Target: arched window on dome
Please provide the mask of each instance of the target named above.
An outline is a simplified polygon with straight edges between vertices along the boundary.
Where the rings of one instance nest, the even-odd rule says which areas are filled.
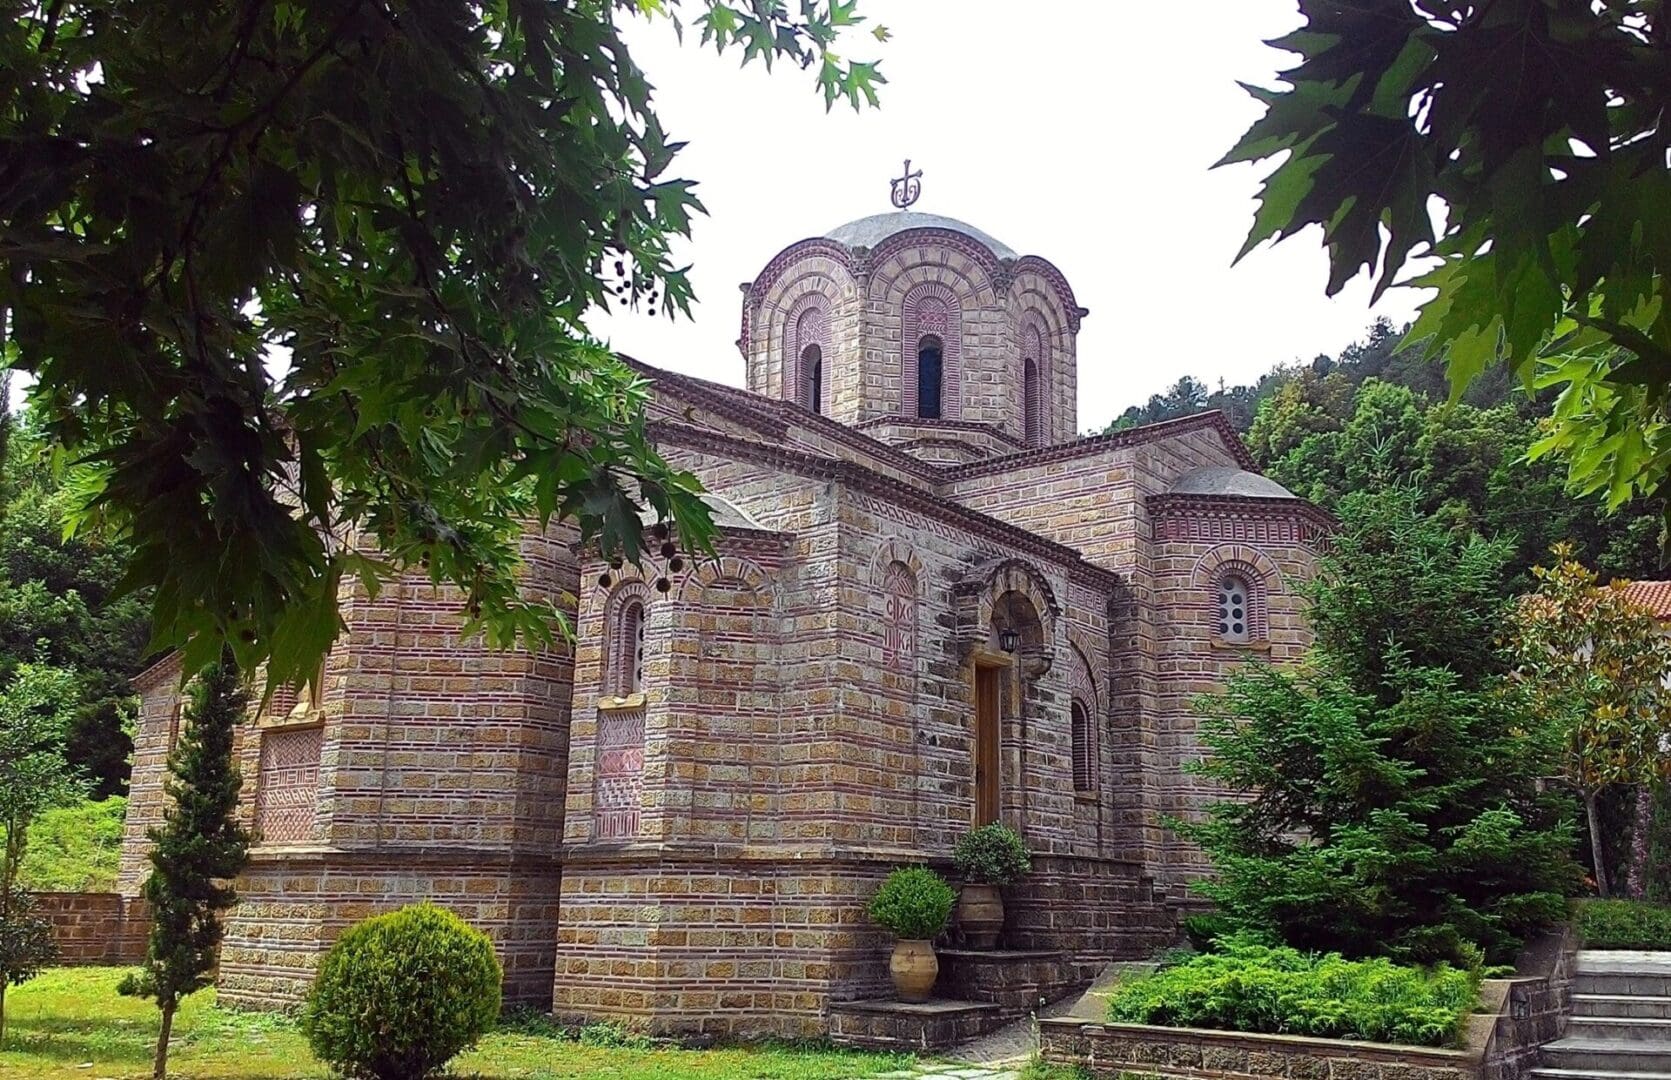
[[[790,310],[786,323],[782,397],[817,412],[824,413],[826,405],[823,357],[829,348],[829,322],[825,298],[815,293],[801,298]]]
[[[944,349],[941,337],[928,333],[920,339],[917,348],[917,417],[927,419],[940,419],[942,415]]]
[[[822,414],[823,396],[823,380],[822,351],[817,344],[810,344],[804,349],[800,358],[799,368],[802,384],[800,399],[802,404],[814,412]]]
[[[1240,572],[1233,571],[1220,577],[1217,592],[1217,628],[1219,637],[1228,643],[1245,644],[1253,641],[1253,595],[1249,580]]]
[[[1036,360],[1027,357],[1023,362],[1022,384],[1023,388],[1023,410],[1024,444],[1029,447],[1040,446],[1042,441],[1038,366]]]
[[[901,309],[900,415],[907,418],[932,419],[956,419],[960,417],[961,309],[956,293],[939,281],[926,281],[912,288],[903,299]]]
[[[1043,394],[1044,338],[1037,325],[1029,325],[1024,328],[1022,336],[1022,369],[1021,374],[1023,443],[1029,448],[1044,445],[1045,420]]]

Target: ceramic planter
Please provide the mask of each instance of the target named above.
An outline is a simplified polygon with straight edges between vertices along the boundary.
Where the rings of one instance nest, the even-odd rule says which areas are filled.
[[[977,949],[994,949],[1003,928],[1005,915],[999,886],[969,883],[962,886],[956,911],[957,922],[969,947]]]
[[[909,1003],[922,1003],[929,1001],[937,978],[939,965],[930,940],[898,940],[890,959],[889,969],[899,1000]]]

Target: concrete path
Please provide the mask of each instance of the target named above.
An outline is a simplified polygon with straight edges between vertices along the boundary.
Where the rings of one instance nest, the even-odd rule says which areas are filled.
[[[1020,1071],[1037,1053],[1038,1043],[1035,1019],[1029,1016],[992,1033],[945,1052],[947,1061],[924,1063],[911,1070],[886,1074],[873,1080],[1017,1080]],[[1085,992],[1047,1006],[1038,1014],[1042,1017],[1073,1017],[1091,1021],[1100,1020],[1106,1013],[1108,999],[1118,981],[1131,975],[1151,972],[1155,965],[1146,961],[1109,964]]]

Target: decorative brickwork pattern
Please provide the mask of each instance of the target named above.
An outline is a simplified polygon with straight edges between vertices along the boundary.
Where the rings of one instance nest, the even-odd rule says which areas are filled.
[[[885,600],[883,648],[882,661],[884,666],[897,671],[910,672],[914,669],[917,641],[917,586],[915,577],[909,565],[895,560],[887,568],[883,583]]]
[[[643,793],[645,719],[643,707],[616,710],[600,715],[597,728],[597,758],[593,801],[595,837],[600,840],[630,840],[638,835]]]
[[[317,838],[315,815],[319,792],[319,767],[322,743],[322,728],[317,727],[267,730],[262,733],[256,799],[255,826],[263,844],[307,843]]]

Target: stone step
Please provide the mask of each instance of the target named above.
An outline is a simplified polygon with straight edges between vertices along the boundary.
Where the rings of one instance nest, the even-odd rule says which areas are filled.
[[[1606,1041],[1625,1041],[1637,1043],[1655,1043],[1671,1053],[1671,1019],[1621,1016],[1575,1016],[1569,1020],[1565,1035],[1570,1038]]]
[[[1574,975],[1573,986],[1574,994],[1613,996],[1671,997],[1671,974],[1632,973],[1621,971],[1608,972],[1583,972]]]
[[[1622,950],[1580,950],[1575,954],[1574,969],[1578,974],[1595,973],[1607,974],[1611,973],[1671,975],[1671,952]]]
[[[1623,1017],[1653,1019],[1671,1019],[1671,996],[1656,996],[1625,994],[1602,994],[1576,993],[1572,996],[1574,1017]]]
[[[1671,1045],[1572,1037],[1568,1036],[1544,1045],[1541,1049],[1541,1065],[1550,1068],[1632,1073],[1655,1072],[1671,1074]]]

